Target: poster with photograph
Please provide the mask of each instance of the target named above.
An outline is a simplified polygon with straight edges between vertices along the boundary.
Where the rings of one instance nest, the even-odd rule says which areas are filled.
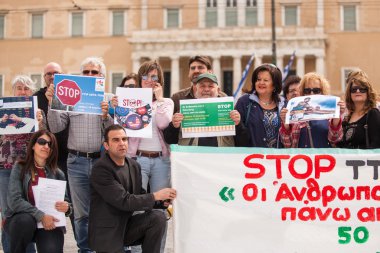
[[[21,134],[32,133],[38,131],[38,123],[36,115],[38,110],[37,97],[35,96],[28,97],[6,97],[0,98],[0,135]]]
[[[54,84],[55,92],[52,103],[51,109],[55,110],[73,112],[77,113],[94,114],[102,115],[101,107],[101,103],[104,99],[105,83],[105,79],[99,77],[57,74],[54,78]]]
[[[128,88],[116,87],[116,96],[118,96],[118,105],[115,109],[115,115],[114,120],[115,124],[119,124],[125,128],[128,137],[133,137],[152,138],[152,88]]]
[[[224,136],[235,135],[235,125],[230,117],[230,113],[233,109],[233,97],[224,97],[220,98],[195,99],[183,100],[180,101],[180,111],[184,116],[181,126],[182,131],[182,135],[184,138],[203,137]]]
[[[288,102],[287,107],[288,111],[286,115],[285,123],[288,124],[305,121],[316,120],[320,120],[340,117],[340,107],[337,105],[339,101],[339,97],[334,96],[320,95],[313,95],[311,96],[302,96],[293,98]]]

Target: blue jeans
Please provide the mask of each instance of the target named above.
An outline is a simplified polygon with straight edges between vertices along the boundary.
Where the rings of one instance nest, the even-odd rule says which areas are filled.
[[[68,155],[67,163],[69,182],[69,184],[74,211],[74,215],[75,235],[78,247],[80,253],[93,252],[89,249],[88,242],[88,218],[90,202],[90,177],[93,165],[97,159],[94,159],[82,157],[71,154]]]
[[[6,219],[4,214],[7,203],[8,187],[11,170],[9,169],[1,169],[0,172],[0,201],[1,215],[2,219]],[[10,240],[9,236],[5,231],[3,227],[1,227],[1,241],[4,253],[10,253]],[[34,253],[36,252],[34,243],[29,243],[26,249],[26,253]]]
[[[171,184],[171,180],[170,159],[169,157],[164,157],[150,158],[141,156],[137,156],[137,161],[141,166],[142,182],[142,186],[146,191],[149,183],[151,193],[155,192],[164,188],[168,188]],[[163,253],[165,248],[167,229],[166,225],[164,235],[161,242],[161,247],[160,252]],[[141,252],[141,246],[132,246],[132,252],[137,253]]]

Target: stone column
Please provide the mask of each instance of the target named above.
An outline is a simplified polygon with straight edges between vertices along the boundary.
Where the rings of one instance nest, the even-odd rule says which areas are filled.
[[[206,0],[199,0],[198,5],[198,24],[199,28],[205,28],[206,14]]]
[[[277,64],[277,66],[281,71],[283,74],[284,66],[283,59],[283,55],[278,55],[276,60],[277,62],[276,66]]]
[[[222,79],[221,73],[221,69],[220,56],[213,56],[212,66],[213,70],[213,73],[216,75],[219,82],[219,85],[222,90],[223,90],[223,83],[221,83]]]
[[[256,68],[262,64],[262,56],[260,56],[256,55],[254,61],[254,68]]]
[[[226,4],[225,0],[217,0],[217,11],[218,23],[218,27],[225,27],[226,14],[225,12],[226,8]]]
[[[236,90],[242,77],[242,72],[241,57],[239,54],[238,56],[234,56],[233,61],[233,93]]]
[[[324,58],[324,56],[317,56],[316,61],[316,72],[321,75],[325,76]]]
[[[245,26],[246,14],[245,10],[246,2],[242,0],[237,0],[237,13],[238,25],[239,27],[243,27]]]
[[[324,25],[324,0],[317,0],[317,25],[323,27]]]
[[[148,25],[147,23],[148,21],[148,13],[147,6],[148,0],[141,0],[141,29],[143,30],[147,29]]]
[[[132,72],[137,74],[138,71],[140,66],[140,58],[138,57],[134,57],[136,58],[131,58],[133,59],[132,66]]]
[[[305,62],[304,55],[297,55],[296,60],[297,60],[296,67],[296,71],[297,75],[301,77],[302,78],[305,73]]]
[[[180,83],[179,64],[179,56],[171,56],[171,94],[173,94],[176,92],[180,90]]]

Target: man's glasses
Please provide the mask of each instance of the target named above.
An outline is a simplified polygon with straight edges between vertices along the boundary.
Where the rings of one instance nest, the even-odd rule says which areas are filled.
[[[51,147],[51,143],[52,145],[51,141],[48,141],[43,138],[38,138],[36,142],[40,145],[43,146],[45,146],[47,143],[50,149]]]
[[[55,75],[56,74],[61,74],[58,72],[48,72],[43,75],[45,76],[49,76],[50,77]]]
[[[97,70],[83,70],[82,73],[84,75],[89,75],[91,73],[93,75],[98,75],[99,73],[99,71]]]
[[[303,91],[304,94],[308,95],[312,93],[315,94],[321,94],[321,88],[304,88]]]
[[[147,75],[143,75],[142,78],[143,81],[147,81],[149,78],[150,76],[151,81],[157,82],[158,80],[158,76],[156,75],[149,76]]]
[[[365,93],[369,90],[367,88],[363,87],[356,86],[352,86],[350,90],[352,94],[353,93],[357,93],[358,89],[360,93]]]

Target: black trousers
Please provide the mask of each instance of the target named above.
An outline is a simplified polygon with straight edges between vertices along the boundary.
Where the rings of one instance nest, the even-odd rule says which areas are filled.
[[[6,219],[5,229],[8,234],[10,238],[10,249],[12,253],[25,253],[27,247],[29,243],[35,240],[37,247],[38,253],[63,253],[64,237],[63,228],[57,228],[53,230],[38,229],[36,221],[32,215],[25,213],[18,213],[11,217]]]
[[[142,245],[142,253],[160,253],[161,242],[165,231],[166,223],[166,217],[162,211],[158,211],[153,210],[153,211],[141,213],[131,216],[128,221],[124,241],[124,245],[129,246]],[[107,252],[109,251],[101,252],[97,251],[97,253],[114,253],[116,252]],[[116,253],[125,252],[123,251],[119,251]]]

